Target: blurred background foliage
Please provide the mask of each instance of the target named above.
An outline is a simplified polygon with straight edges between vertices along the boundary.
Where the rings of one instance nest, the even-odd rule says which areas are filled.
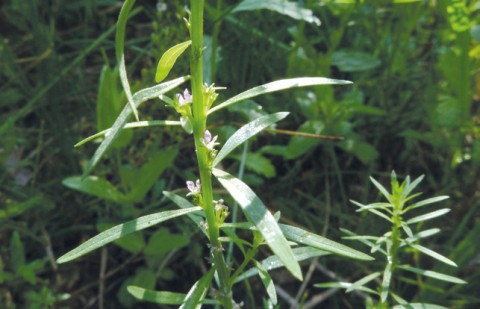
[[[387,182],[392,168],[401,176],[427,174],[421,189],[426,196],[445,194],[452,196],[445,204],[453,210],[449,216],[436,222],[444,231],[425,244],[456,261],[459,269],[446,269],[413,253],[409,258],[412,263],[460,277],[470,282],[465,286],[443,285],[413,277],[401,277],[394,287],[406,299],[440,304],[453,308],[478,308],[480,304],[480,230],[479,219],[480,113],[480,2],[472,0],[348,0],[260,1],[208,0],[205,15],[205,80],[226,87],[219,100],[259,84],[286,77],[319,76],[353,80],[354,86],[308,88],[267,96],[240,104],[211,117],[211,129],[224,142],[234,128],[266,112],[290,111],[291,115],[268,134],[262,134],[224,162],[227,170],[240,172],[245,180],[256,188],[271,211],[281,211],[283,220],[340,241],[339,226],[364,234],[373,234],[384,229],[369,218],[355,212],[349,198],[368,203],[379,198],[367,179],[372,175]],[[191,138],[179,127],[126,131],[85,184],[77,178],[96,147],[94,143],[73,149],[77,141],[109,126],[125,101],[114,59],[114,26],[122,2],[113,0],[7,0],[0,3],[0,263],[0,302],[4,308],[148,308],[125,293],[126,284],[185,292],[205,269],[207,249],[195,228],[186,221],[178,221],[126,238],[70,264],[57,266],[55,258],[111,225],[151,212],[173,207],[162,195],[163,189],[183,191],[185,180],[197,179]],[[138,1],[127,28],[126,55],[128,70],[134,90],[153,85],[157,61],[166,49],[185,40],[188,34],[184,22],[186,0]],[[312,288],[313,284],[339,278],[351,281],[378,269],[378,265],[328,257],[304,264],[307,283],[304,287],[280,270],[273,275],[285,307],[305,304],[305,308],[360,308],[364,302],[361,295]],[[178,120],[159,100],[148,103],[140,110],[142,120],[165,119]],[[261,283],[253,281],[236,294],[250,308],[262,307]],[[336,136],[343,140],[318,139],[286,134],[282,130]],[[171,78],[188,74],[188,57],[181,58],[171,74]]]

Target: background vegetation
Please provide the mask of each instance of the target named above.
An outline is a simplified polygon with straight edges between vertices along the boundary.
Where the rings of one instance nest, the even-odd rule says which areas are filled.
[[[405,298],[441,304],[453,308],[477,308],[480,304],[480,228],[479,221],[480,109],[480,4],[476,1],[453,0],[423,1],[297,1],[291,6],[310,10],[313,19],[297,18],[284,9],[239,9],[239,1],[207,1],[206,22],[206,77],[231,95],[259,84],[286,77],[322,76],[355,81],[355,86],[310,88],[266,96],[231,108],[216,119],[216,125],[211,128],[223,142],[236,126],[265,112],[291,110],[291,114],[277,129],[343,137],[343,140],[315,139],[275,132],[261,135],[228,161],[230,170],[244,171],[243,179],[256,189],[272,211],[281,211],[283,220],[343,242],[339,227],[374,236],[387,229],[372,218],[358,213],[348,199],[366,203],[381,199],[367,177],[372,176],[387,184],[392,168],[401,177],[427,175],[420,188],[426,196],[451,195],[442,205],[452,209],[449,215],[432,223],[443,231],[425,243],[457,262],[459,268],[451,269],[414,254],[407,257],[412,263],[456,276],[470,282],[465,286],[444,285],[413,277],[402,277],[395,285]],[[0,9],[0,236],[0,302],[6,308],[148,308],[148,304],[139,304],[124,291],[127,284],[185,292],[204,270],[207,249],[190,221],[178,221],[131,237],[93,253],[73,263],[57,266],[55,258],[109,226],[160,209],[174,208],[160,192],[184,187],[185,179],[193,179],[196,172],[190,138],[179,127],[127,132],[93,173],[113,183],[113,190],[91,195],[69,189],[95,149],[95,144],[72,148],[79,140],[109,126],[109,110],[117,110],[125,103],[115,70],[113,32],[121,1],[82,0],[62,1],[11,0],[3,2]],[[183,22],[186,1],[174,0],[165,2],[139,1],[127,28],[126,55],[128,71],[135,87],[153,85],[157,61],[165,50],[188,37]],[[366,263],[330,257],[303,263],[306,282],[302,286],[284,271],[272,273],[284,306],[302,304],[318,308],[360,308],[363,303],[362,295],[315,288],[313,284],[340,278],[351,282],[382,267],[383,261]],[[261,307],[261,282],[253,282],[240,293],[248,308]],[[150,102],[140,110],[142,120],[154,120],[169,112],[159,100]],[[188,59],[184,56],[171,74],[173,78],[187,73]]]

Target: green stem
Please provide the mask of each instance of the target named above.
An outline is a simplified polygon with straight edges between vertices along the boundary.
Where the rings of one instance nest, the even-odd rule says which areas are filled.
[[[220,292],[219,301],[226,308],[233,308],[231,288],[229,281],[229,273],[223,255],[221,242],[219,240],[219,227],[216,219],[213,199],[211,170],[209,165],[208,150],[199,140],[204,136],[206,128],[207,114],[207,108],[204,101],[202,84],[203,82],[203,65],[202,61],[203,45],[203,16],[204,0],[191,0],[191,4],[190,31],[192,43],[191,48],[191,78],[193,101],[193,124],[195,145],[200,175],[203,203],[206,219],[208,226],[208,231],[213,258],[213,262],[218,275]]]

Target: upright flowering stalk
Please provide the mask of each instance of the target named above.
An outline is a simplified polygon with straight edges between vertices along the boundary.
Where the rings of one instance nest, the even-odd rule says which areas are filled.
[[[233,304],[231,292],[231,286],[229,278],[229,272],[227,268],[223,254],[222,245],[219,239],[219,224],[216,213],[212,190],[212,181],[211,166],[213,149],[216,144],[216,138],[212,138],[210,132],[206,130],[207,112],[211,103],[209,99],[209,91],[212,87],[203,87],[202,63],[203,43],[203,16],[204,0],[191,0],[190,32],[192,44],[191,45],[191,54],[190,65],[193,103],[193,132],[200,176],[201,190],[202,201],[208,227],[208,231],[213,264],[216,270],[219,281],[219,300],[225,308],[233,308]]]

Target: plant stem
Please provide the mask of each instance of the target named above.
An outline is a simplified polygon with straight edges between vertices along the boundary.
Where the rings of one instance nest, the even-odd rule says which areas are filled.
[[[204,101],[203,92],[203,65],[202,61],[203,45],[203,14],[204,0],[191,0],[191,6],[190,31],[192,43],[191,48],[191,79],[193,99],[193,123],[195,146],[200,175],[204,212],[205,212],[214,266],[218,274],[220,292],[219,299],[224,308],[233,308],[231,288],[229,281],[229,273],[224,259],[221,242],[219,240],[219,226],[216,220],[213,199],[211,170],[209,165],[208,150],[200,141],[200,138],[204,136],[206,128],[207,114],[207,108]]]

